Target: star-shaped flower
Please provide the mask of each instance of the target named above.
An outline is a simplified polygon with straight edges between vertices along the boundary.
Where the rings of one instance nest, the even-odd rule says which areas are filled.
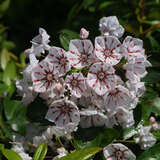
[[[85,80],[82,74],[83,73],[72,73],[72,74],[67,76],[65,80],[66,84],[71,92],[71,94],[78,98],[79,98],[84,94],[86,86],[85,88]]]
[[[69,49],[68,56],[70,64],[74,67],[78,69],[85,67],[91,64],[95,61],[94,49],[91,41],[89,40],[78,40],[74,39],[76,40],[71,40],[69,45]]]
[[[62,127],[69,124],[69,123],[73,123],[77,125],[79,124],[80,118],[79,111],[76,105],[71,101],[64,99],[59,99],[61,100],[57,100],[53,102],[50,106],[45,118],[52,122],[55,122],[56,125],[61,127],[62,125]]]
[[[57,78],[58,78],[58,73],[57,69],[52,65],[54,64],[49,63],[49,61],[45,59],[42,61],[34,67],[32,71],[32,75],[33,87],[36,92],[46,92],[50,90],[55,86]]]
[[[120,42],[116,37],[110,36],[105,37],[99,36],[100,37],[96,37],[95,42],[95,53],[98,58],[99,59],[105,63],[107,63],[111,65],[115,65],[120,62],[121,59],[123,55],[121,54],[123,54],[122,50],[123,48]]]
[[[107,92],[114,88],[115,84],[115,75],[114,73],[115,71],[113,67],[107,64],[101,63],[96,63],[92,65],[88,73],[87,80],[88,85],[99,95],[103,95]]]

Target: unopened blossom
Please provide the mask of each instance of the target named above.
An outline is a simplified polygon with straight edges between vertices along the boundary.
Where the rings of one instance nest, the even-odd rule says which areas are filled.
[[[79,69],[83,68],[84,67],[88,66],[94,62],[95,60],[94,50],[92,42],[89,40],[78,40],[74,39],[76,40],[71,40],[69,46],[68,58],[71,65],[76,68]]]
[[[95,53],[98,59],[99,59],[105,63],[107,63],[111,65],[115,65],[120,62],[121,59],[123,55],[122,54],[123,47],[122,47],[120,42],[116,37],[110,36],[104,37],[100,36],[95,38]]]
[[[83,128],[85,128],[94,127],[92,126],[97,127],[104,126],[105,124],[106,119],[107,121],[107,117],[106,114],[105,116],[103,112],[95,108],[87,108],[89,109],[85,109],[81,111],[80,110],[81,117],[80,122],[80,126]]]
[[[151,116],[149,119],[149,120],[151,123],[155,122],[155,117]]]
[[[157,131],[158,127],[158,123],[154,123],[153,125],[152,123],[152,129],[155,131]]]
[[[85,28],[81,28],[80,32],[80,36],[83,40],[84,39],[88,38],[89,34],[89,33]]]
[[[145,56],[137,56],[139,57],[129,60],[125,67],[126,71],[126,78],[130,80],[131,81],[133,82],[131,83],[136,83],[140,81],[140,79],[144,77],[147,74],[146,67],[148,67],[152,65],[147,61]]]
[[[134,153],[128,148],[124,145],[120,143],[113,143],[115,144],[110,144],[103,149],[104,156],[106,159],[107,160],[136,160],[136,157]]]
[[[111,89],[115,87],[115,71],[113,67],[107,64],[103,63],[96,63],[92,65],[88,73],[87,80],[88,85],[99,95],[103,95],[107,92],[111,90]]]
[[[73,95],[78,98],[80,98],[83,94],[85,91],[85,87],[86,89],[85,85],[85,81],[83,76],[82,73],[72,73],[72,74],[67,76],[65,80],[65,82],[69,89],[72,95]]]
[[[104,98],[105,108],[108,112],[112,112],[112,114],[115,110],[117,108],[121,106],[127,107],[131,102],[132,100],[132,98],[130,94],[129,90],[121,85],[116,86],[114,89],[110,90],[112,91],[107,92]]]
[[[66,99],[59,99],[61,100],[57,100],[52,103],[49,107],[49,109],[47,113],[45,118],[50,121],[53,122],[55,122],[56,125],[61,127],[62,125],[62,127],[70,123],[75,123],[77,126],[80,120],[79,110],[78,110],[77,106],[73,102]]]
[[[62,48],[56,47],[51,47],[49,51],[49,53],[47,57],[49,61],[49,62],[53,64],[58,71],[59,69],[59,74],[62,75],[67,74],[65,73],[69,71],[71,67],[69,62],[68,59],[66,51],[65,52]]]
[[[36,92],[46,92],[50,90],[55,86],[57,78],[58,78],[58,70],[52,65],[54,64],[49,63],[49,61],[45,59],[42,61],[34,67],[32,71],[32,75],[33,87]]]
[[[126,49],[124,53],[126,58],[129,60],[130,59],[132,59],[138,57],[140,55],[144,55],[143,41],[137,38],[134,38],[130,36],[127,36],[123,42],[123,44],[125,48]]]
[[[51,160],[57,160],[67,155],[68,152],[67,151],[64,147],[60,147],[62,148],[57,148],[57,151],[58,155]]]
[[[118,107],[116,110],[116,114],[115,112],[114,117],[117,123],[119,124],[124,128],[128,128],[134,125],[134,123],[133,110],[130,110],[130,111],[126,109],[123,107]]]
[[[28,85],[28,82],[24,79],[18,79],[17,81],[16,79],[16,83],[17,93],[20,95],[18,96],[22,96],[22,101],[21,99],[22,104],[27,105],[34,101],[35,97],[36,99],[37,94],[38,93],[34,92],[33,87]]]
[[[153,146],[156,142],[156,140],[152,134],[151,132],[150,134],[151,128],[151,126],[140,126],[138,130],[136,141],[140,145],[141,149],[145,150]]]
[[[104,17],[100,19],[99,24],[99,29],[101,32],[101,34],[107,36],[111,35],[119,38],[122,37],[122,36],[124,32],[124,28],[120,25],[118,20],[116,16],[110,16],[108,17]]]

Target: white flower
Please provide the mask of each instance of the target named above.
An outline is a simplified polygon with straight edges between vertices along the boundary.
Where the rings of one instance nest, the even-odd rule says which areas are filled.
[[[127,107],[131,102],[132,100],[132,98],[130,94],[129,90],[121,85],[119,85],[117,86],[109,92],[107,92],[104,98],[105,100],[104,99],[105,105],[105,109],[109,112],[115,112],[115,109],[121,106]]]
[[[88,85],[99,95],[103,95],[108,91],[110,91],[113,87],[114,89],[115,83],[115,75],[114,73],[115,71],[113,67],[107,64],[101,63],[96,63],[92,65],[88,73],[87,80]]]
[[[84,39],[88,38],[89,34],[89,33],[85,28],[81,28],[80,32],[80,36],[83,40]]]
[[[153,146],[156,142],[156,140],[150,132],[151,128],[151,126],[140,126],[140,128],[138,130],[137,139],[136,137],[136,142],[140,144],[141,149],[145,150]]]
[[[33,87],[28,85],[28,82],[24,79],[18,79],[20,80],[16,80],[16,85],[17,91],[20,97],[21,95],[22,97],[22,104],[27,105],[34,101],[35,97],[36,98],[37,95],[38,94],[33,91]]]
[[[67,53],[61,48],[57,47],[51,47],[49,51],[49,53],[47,57],[49,61],[49,62],[53,64],[57,70],[59,70],[60,75],[63,75],[70,70],[71,67],[67,57]]]
[[[71,40],[69,46],[68,58],[71,65],[76,68],[79,69],[87,66],[91,64],[95,61],[95,58],[93,46],[91,41],[89,40]]]
[[[120,143],[116,143],[114,144],[110,144],[103,149],[104,156],[106,159],[107,160],[136,160],[136,156],[132,153],[132,151],[122,144]]]
[[[57,148],[57,150],[58,156],[55,157],[51,160],[57,160],[67,155],[68,152],[66,151],[64,147],[60,147],[62,148]]]
[[[66,84],[68,87],[72,95],[78,98],[80,98],[83,94],[85,91],[85,87],[86,89],[85,85],[85,81],[83,76],[82,73],[72,73],[72,74],[67,76],[65,80]]]
[[[144,55],[143,41],[137,38],[134,38],[130,36],[127,36],[123,42],[124,47],[126,48],[125,52],[125,56],[128,60],[134,58],[138,57],[140,55]]]
[[[82,110],[81,112],[80,110],[81,117],[80,122],[80,126],[83,128],[95,127],[104,126],[105,124],[106,119],[107,121],[107,116],[105,116],[103,112],[99,110],[94,107],[92,109],[90,106],[90,108]]]
[[[136,83],[140,81],[140,79],[144,77],[147,74],[146,67],[150,66],[150,63],[147,61],[145,56],[139,56],[133,59],[129,60],[125,67],[126,69],[126,78],[130,80],[131,81],[133,82],[131,83]]]
[[[48,60],[45,59],[38,64],[32,69],[32,75],[33,87],[36,92],[46,92],[50,90],[55,86],[58,75],[58,71],[57,70],[53,65],[54,64],[49,63]]]
[[[133,110],[130,111],[122,107],[118,107],[116,110],[116,112],[114,116],[115,120],[124,128],[128,128],[132,126],[133,124],[134,126],[134,123]]]
[[[104,17],[100,19],[99,24],[99,29],[101,32],[101,34],[106,35],[106,36],[111,35],[119,38],[122,37],[122,36],[124,32],[124,28],[120,25],[118,20],[116,16],[111,16],[107,17]]]
[[[80,121],[80,117],[78,108],[77,107],[74,103],[70,101],[65,99],[60,99],[62,100],[57,100],[53,102],[50,106],[45,118],[50,121],[53,122],[55,122],[56,125],[62,127],[70,123],[74,123],[78,125],[79,121]]]
[[[100,36],[95,38],[95,53],[98,59],[100,59],[102,61],[111,65],[115,65],[120,62],[120,61],[122,57],[122,52],[123,54],[122,49],[123,49],[120,42],[116,37],[110,36],[104,37]]]

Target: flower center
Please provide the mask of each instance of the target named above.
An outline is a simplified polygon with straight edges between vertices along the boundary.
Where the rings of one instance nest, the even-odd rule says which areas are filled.
[[[105,52],[105,56],[110,56],[111,55],[111,51],[110,50],[106,50]]]
[[[61,64],[66,64],[67,61],[66,58],[62,58],[60,61]]]
[[[78,82],[77,80],[72,80],[72,84],[73,86],[77,86]]]
[[[47,76],[47,79],[50,81],[54,79],[52,74],[50,72]]]
[[[117,160],[121,160],[123,156],[123,153],[121,151],[117,151],[115,154],[117,155],[115,155],[117,159]]]
[[[87,57],[84,53],[81,57],[81,58],[84,63],[87,59]]]
[[[98,75],[98,78],[102,80],[105,76],[106,75],[102,72],[101,71]]]

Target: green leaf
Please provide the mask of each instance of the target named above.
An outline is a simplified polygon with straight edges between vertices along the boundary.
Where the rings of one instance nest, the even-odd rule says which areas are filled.
[[[151,158],[155,158],[156,160],[160,159],[160,144],[156,144],[156,145],[151,148],[150,148],[142,153],[137,159],[138,160],[150,160]]]
[[[17,153],[13,151],[8,149],[4,149],[2,152],[3,155],[9,160],[22,160],[22,159]]]
[[[15,115],[17,110],[21,107],[21,102],[19,101],[7,99],[5,99],[3,105],[4,103],[4,107],[5,115],[7,119],[7,120],[11,120]]]
[[[137,132],[135,127],[133,125],[132,127],[124,129],[123,132],[123,139],[126,140],[130,138],[136,134]]]
[[[113,1],[104,1],[106,2],[102,2],[99,6],[99,10],[103,9],[107,7],[112,4],[113,4]]]
[[[45,143],[41,143],[37,148],[34,154],[33,159],[34,160],[43,160],[44,159],[47,152],[47,144]]]
[[[0,17],[2,17],[4,12],[8,9],[10,2],[10,0],[2,0],[4,1],[0,3]]]
[[[67,50],[69,49],[69,46],[70,40],[75,39],[80,39],[80,38],[79,34],[70,30],[66,29],[64,29],[63,31],[62,29],[60,36],[59,37],[62,47]]]
[[[1,66],[1,68],[4,70],[6,68],[7,64],[10,59],[8,50],[5,48],[3,48],[1,52],[0,58],[1,62],[0,60]]]
[[[1,97],[3,93],[7,91],[8,87],[8,86],[3,83],[0,83],[0,95]]]
[[[58,160],[86,160],[90,158],[97,153],[101,151],[102,151],[103,148],[85,148],[87,149],[78,150],[71,153],[66,156],[63,157]]]

